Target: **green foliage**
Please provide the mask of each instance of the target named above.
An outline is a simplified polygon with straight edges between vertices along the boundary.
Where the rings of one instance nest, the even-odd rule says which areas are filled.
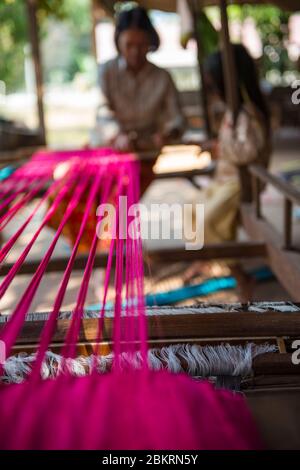
[[[52,19],[45,23],[42,29],[44,38],[43,45],[44,71],[44,78],[46,82],[64,82],[72,80],[77,73],[85,73],[90,67],[86,65],[91,54],[91,26],[90,0],[64,0],[63,20],[63,28],[60,23],[60,29],[56,35],[51,37],[51,30],[58,26],[57,21]],[[47,40],[51,38],[52,44]],[[53,43],[54,39],[57,42]]]
[[[24,49],[28,41],[28,27],[27,14],[25,0],[2,0],[0,7],[0,80],[5,82],[7,91],[15,90],[21,87],[23,83],[24,71]],[[60,0],[38,0],[38,18],[40,25],[50,14],[60,18],[64,17],[63,2]]]
[[[290,13],[282,10],[274,6],[246,5],[242,6],[232,5],[228,9],[230,19],[244,21],[249,17],[253,18],[256,24],[257,29],[261,39],[264,53],[261,62],[261,71],[263,76],[267,76],[269,72],[276,71],[282,76],[285,71],[293,69],[294,65],[289,59],[286,47],[286,43],[288,40],[288,25]]]
[[[285,71],[294,70],[296,66],[289,59],[286,47],[288,40],[288,25],[290,13],[282,10],[275,6],[269,5],[248,5],[246,4],[242,6],[238,5],[230,5],[228,8],[228,16],[231,21],[238,21],[242,23],[250,17],[254,20],[262,42],[264,52],[260,62],[261,76],[268,77],[270,73],[275,72],[278,76],[282,76]],[[212,21],[220,21],[219,9],[216,7],[209,7],[205,10]]]
[[[202,50],[204,58],[217,50],[219,42],[219,37],[218,33],[205,13],[201,12],[198,16],[197,21],[197,33],[201,39],[202,45]]]
[[[63,68],[58,71],[54,64],[53,75],[60,73],[65,80],[72,79],[77,72],[85,69],[85,58],[91,52],[90,33],[91,29],[90,0],[37,0],[38,9],[37,14],[42,42],[47,41],[48,31],[48,25],[58,20],[63,20],[67,31],[66,47],[69,57],[61,50],[47,52],[54,58],[56,54],[62,61],[57,64]],[[27,14],[25,0],[0,0],[0,80],[4,82],[8,92],[16,90],[23,86],[24,76],[24,48],[29,43]],[[47,67],[47,58],[45,58],[45,68],[44,72],[46,81],[50,78],[50,71]]]
[[[77,73],[83,72],[92,75],[91,59],[91,29],[90,0],[37,0],[38,10],[38,19],[43,50],[44,79],[48,82],[66,81],[72,80]],[[246,5],[242,6],[230,5],[228,9],[230,19],[243,21],[250,16],[255,20],[263,45],[264,55],[261,62],[262,66],[262,75],[267,77],[270,72],[276,70],[280,76],[287,70],[293,69],[294,65],[290,61],[285,47],[288,35],[288,27],[289,13],[282,11],[276,7],[265,5]],[[16,90],[23,86],[24,68],[24,49],[28,42],[28,26],[25,0],[0,0],[0,80],[4,81],[8,92]],[[206,54],[210,52],[216,47],[217,40],[215,31],[204,14],[199,20],[198,27],[204,31],[204,41],[203,48]],[[53,42],[48,41],[51,32],[62,19],[64,28],[57,43],[57,47],[53,47]],[[211,7],[206,9],[209,19],[215,19],[219,14],[218,8]]]
[[[23,1],[19,0],[11,1],[5,0],[4,4],[1,5],[0,10],[0,80],[4,81],[8,89],[17,88],[20,84],[21,78],[23,77],[24,57],[24,49],[27,39],[27,27]]]

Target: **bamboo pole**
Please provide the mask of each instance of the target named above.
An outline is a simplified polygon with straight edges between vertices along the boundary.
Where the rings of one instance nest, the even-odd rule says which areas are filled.
[[[199,5],[199,1],[195,0],[190,0],[188,2],[192,15],[193,19],[194,29],[195,38],[197,46],[197,57],[199,73],[201,80],[200,100],[201,100],[203,108],[203,112],[207,137],[210,138],[212,133],[209,113],[208,100],[207,89],[205,81],[204,72],[203,62],[204,58],[203,49],[201,41],[201,33],[197,34],[198,30],[197,25],[197,18],[202,9],[202,5]]]
[[[231,45],[230,38],[228,18],[227,9],[227,0],[219,0],[220,11],[221,15],[221,39],[222,57],[223,69],[225,88],[226,99],[227,103],[233,114],[234,120],[235,121],[237,116],[238,108],[237,75],[235,62],[233,53],[233,49]]]
[[[42,68],[40,55],[39,42],[38,28],[37,17],[37,0],[26,0],[27,13],[28,17],[29,29],[30,40],[32,49],[32,54],[34,65],[36,84],[37,102],[37,106],[39,122],[39,127],[41,138],[41,144],[46,144],[46,140],[45,121],[44,117],[43,94],[43,85]]]
[[[97,49],[96,30],[97,22],[95,10],[96,10],[96,0],[92,0],[91,3],[91,11],[92,29],[91,34],[92,50],[93,54],[97,61]]]

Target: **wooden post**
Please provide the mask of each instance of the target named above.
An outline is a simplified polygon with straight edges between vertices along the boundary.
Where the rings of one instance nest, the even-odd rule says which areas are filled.
[[[289,199],[285,198],[284,201],[284,248],[288,250],[289,249],[291,249],[292,245],[292,203]]]
[[[97,62],[97,43],[96,36],[97,18],[97,14],[96,16],[97,9],[97,5],[96,0],[92,0],[91,3],[91,8],[92,28],[92,49],[94,56],[96,59]]]
[[[201,5],[199,8],[199,2],[196,0],[191,0],[188,2],[192,14],[194,27],[195,38],[197,46],[197,59],[198,63],[199,75],[201,79],[201,83],[200,98],[202,105],[205,124],[205,128],[208,139],[212,136],[211,126],[209,113],[208,102],[207,88],[205,83],[203,61],[204,57],[202,45],[201,40],[201,32],[199,36],[197,33],[197,19],[198,15],[201,10]]]
[[[99,22],[104,19],[108,17],[113,16],[113,11],[109,11],[103,7],[105,6],[98,0],[90,0],[92,1],[91,5],[92,25],[92,46],[96,61],[98,61],[99,53],[99,51],[97,51],[97,45],[96,28]]]
[[[227,0],[219,0],[220,9],[221,17],[221,36],[222,58],[224,78],[225,87],[225,91],[227,103],[231,110],[233,114],[234,120],[236,119],[238,110],[238,97],[237,78],[235,62],[234,58],[233,51],[230,40],[229,28],[227,10]]]
[[[260,194],[260,180],[254,175],[252,175],[252,194],[255,211],[255,214],[257,218],[261,218],[261,213]]]
[[[34,65],[36,84],[37,99],[37,103],[39,123],[39,127],[41,138],[41,144],[46,144],[45,120],[44,118],[43,95],[43,82],[41,60],[40,56],[39,41],[38,29],[37,16],[37,0],[26,0],[27,11],[29,24],[29,32],[32,51],[32,54]]]

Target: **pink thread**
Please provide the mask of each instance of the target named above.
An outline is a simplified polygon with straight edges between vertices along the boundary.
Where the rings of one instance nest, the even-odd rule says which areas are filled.
[[[12,186],[26,179],[35,183],[50,181],[57,165],[66,161],[71,167],[62,181],[51,186],[27,219],[0,251],[0,259],[3,260],[45,199],[58,189],[56,197],[36,232],[23,252],[0,286],[0,296],[4,294],[17,273],[41,231],[66,197],[68,202],[66,210],[50,245],[8,322],[1,330],[0,339],[4,340],[9,354],[23,325],[33,298],[36,293],[63,228],[84,196],[88,192],[85,209],[68,264],[63,275],[49,319],[45,323],[32,373],[23,383],[11,385],[0,384],[0,449],[240,449],[258,449],[262,447],[254,422],[243,398],[226,391],[215,390],[209,382],[195,382],[185,374],[171,374],[165,371],[153,372],[147,366],[147,321],[145,313],[143,285],[143,260],[139,218],[117,216],[114,226],[116,230],[116,239],[112,237],[108,253],[102,305],[99,315],[95,354],[91,366],[92,374],[81,378],[72,376],[67,367],[55,380],[43,380],[40,375],[46,352],[52,339],[78,250],[79,244],[87,225],[89,214],[95,202],[108,202],[113,188],[117,210],[121,196],[126,196],[129,207],[139,201],[139,164],[132,155],[116,155],[112,149],[95,149],[60,152],[39,152],[11,177]],[[98,240],[95,232],[91,245],[75,307],[62,351],[64,360],[74,358],[90,279],[95,259]],[[115,288],[114,323],[114,366],[111,372],[103,375],[96,373],[97,356],[103,333],[106,300],[115,260],[114,284]],[[122,353],[140,351],[141,361],[139,371],[130,366],[123,370],[121,362]],[[28,202],[33,196],[31,187],[22,199]],[[128,233],[129,225],[135,220],[132,237]],[[119,234],[119,230],[125,229],[126,241]],[[8,194],[7,183],[2,192]],[[15,209],[11,208],[12,217]]]

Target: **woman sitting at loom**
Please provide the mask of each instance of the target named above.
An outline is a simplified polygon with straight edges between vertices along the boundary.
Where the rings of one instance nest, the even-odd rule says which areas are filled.
[[[122,12],[118,15],[115,33],[115,42],[118,53],[117,57],[109,61],[100,67],[100,85],[104,100],[98,111],[96,129],[92,132],[91,145],[96,146],[111,146],[121,152],[140,151],[159,151],[164,144],[178,140],[185,128],[185,120],[180,106],[178,93],[169,72],[148,61],[147,54],[158,49],[160,42],[159,37],[144,8],[136,7]],[[142,191],[146,189],[152,178],[152,168],[154,161],[147,165],[143,164],[141,179]]]

